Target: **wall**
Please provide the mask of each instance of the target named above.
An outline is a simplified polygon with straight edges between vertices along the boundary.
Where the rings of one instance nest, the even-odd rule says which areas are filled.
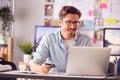
[[[33,42],[34,38],[34,31],[35,25],[43,25],[44,21],[43,23],[44,20],[43,19],[44,14],[42,13],[44,10],[44,0],[16,0],[15,3],[15,17],[14,32],[14,39],[13,54],[13,62],[17,64],[18,64],[18,62],[23,60],[23,53],[19,48],[17,45],[18,43],[23,42],[27,40],[28,41],[32,41],[30,42],[35,43]]]
[[[14,61],[17,65],[18,62],[23,60],[23,52],[18,48],[17,44],[24,41],[28,40],[32,42],[33,44],[34,36],[34,26],[37,25],[43,25],[44,23],[44,0],[15,0],[15,16],[14,33],[14,38],[13,55],[13,63]],[[120,0],[109,0],[107,1],[112,1],[114,2],[113,3],[111,2],[106,3],[108,4],[108,8],[102,9],[102,13],[104,20],[106,17],[110,17],[112,15],[114,15],[112,18],[114,18],[115,15],[115,17],[116,19],[116,13],[120,12],[119,10],[116,12],[111,12],[110,14],[109,8],[111,4],[113,5],[115,3],[116,5],[116,2],[113,1],[117,1],[119,2],[117,2],[118,6],[119,6]],[[84,6],[82,6],[85,2],[85,6],[86,5],[89,3],[88,0],[83,0],[83,2],[81,3],[77,3],[75,4],[79,4],[75,6],[81,5],[81,10],[82,8],[83,12],[84,13],[85,11],[86,13],[84,14],[83,14],[84,18],[86,21],[86,16],[84,16],[85,15],[89,15],[88,16],[93,19],[93,17],[86,12],[90,10],[88,9],[89,7],[91,11],[92,10],[94,9],[90,5],[94,3],[90,3],[88,6],[90,7]],[[77,0],[68,0],[71,2],[66,1],[67,6],[69,4],[74,5]],[[118,18],[120,18],[120,15],[117,16],[118,22],[116,26],[116,24],[114,25],[104,25],[107,26],[112,26],[119,27],[120,25],[119,21],[120,22]],[[60,4],[57,3],[56,7],[57,6],[61,5],[63,6],[62,2],[63,3],[65,4],[64,0],[62,0]],[[61,0],[55,0],[55,2],[58,1],[59,1]],[[89,0],[92,1],[97,1],[95,0]],[[116,9],[118,8],[116,7],[114,8]],[[56,14],[55,11],[54,13]],[[97,0],[99,1],[101,0]],[[111,7],[113,8],[115,7]],[[55,17],[54,15],[53,17]],[[74,4],[73,3],[74,1]],[[109,15],[108,14],[109,12]]]

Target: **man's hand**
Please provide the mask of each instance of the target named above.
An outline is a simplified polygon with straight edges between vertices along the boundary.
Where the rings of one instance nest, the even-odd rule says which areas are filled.
[[[46,74],[50,71],[51,67],[51,65],[44,63],[43,65],[42,63],[41,69],[42,73]]]
[[[50,70],[52,66],[49,64],[43,63],[45,64],[40,65],[39,63],[35,62],[31,64],[30,67],[31,71],[35,72],[36,73],[40,73],[47,74]]]

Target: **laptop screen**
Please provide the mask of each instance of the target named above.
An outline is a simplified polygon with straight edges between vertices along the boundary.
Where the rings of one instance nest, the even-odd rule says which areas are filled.
[[[103,41],[103,47],[110,47],[111,49],[111,55],[114,55],[112,56],[116,55],[120,55],[120,28],[104,28],[104,32]]]
[[[111,50],[110,48],[96,47],[85,47],[75,46],[71,46],[69,50],[69,52],[67,62],[66,75],[69,75],[74,76],[72,75],[79,76],[106,76],[107,74],[109,62],[110,54]]]
[[[36,51],[36,49],[38,46],[42,38],[43,36],[44,38],[44,35],[58,30],[61,28],[58,26],[40,26],[38,25],[36,26],[35,27],[34,40],[34,51]]]

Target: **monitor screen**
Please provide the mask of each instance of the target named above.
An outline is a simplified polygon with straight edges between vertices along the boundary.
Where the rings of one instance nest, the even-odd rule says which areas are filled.
[[[111,49],[111,55],[118,55],[119,57],[120,53],[120,28],[104,28],[104,32],[103,41],[103,47],[110,47]]]
[[[46,34],[59,30],[61,28],[58,26],[41,26],[37,25],[36,27],[35,25],[35,29],[34,40],[34,51],[36,51],[36,49],[38,46],[43,36]]]

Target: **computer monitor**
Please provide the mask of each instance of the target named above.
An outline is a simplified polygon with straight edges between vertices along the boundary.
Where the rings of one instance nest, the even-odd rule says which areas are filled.
[[[40,42],[43,37],[43,35],[44,37],[47,32],[47,34],[58,30],[61,28],[58,26],[42,26],[36,25],[38,26],[35,26],[34,39],[34,51],[36,51],[36,49],[38,46]]]
[[[110,47],[111,49],[111,55],[116,56],[120,56],[120,28],[104,28],[103,31],[103,35],[104,33],[103,38],[103,47]]]

